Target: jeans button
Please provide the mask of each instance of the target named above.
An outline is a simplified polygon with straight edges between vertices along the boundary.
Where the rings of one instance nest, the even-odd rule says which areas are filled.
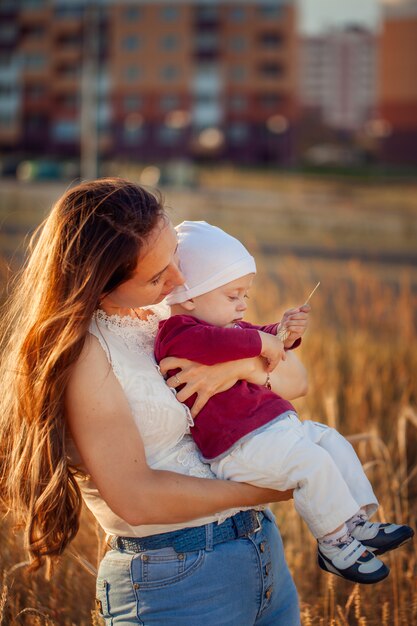
[[[261,544],[260,542],[259,548],[261,553],[264,553],[265,549],[265,544],[263,541]]]
[[[269,600],[272,594],[272,587],[268,588],[265,593],[265,597],[268,601]]]

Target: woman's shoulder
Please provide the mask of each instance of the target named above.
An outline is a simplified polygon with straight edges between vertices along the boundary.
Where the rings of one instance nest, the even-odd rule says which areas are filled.
[[[69,380],[69,386],[76,384],[82,379],[90,380],[94,377],[101,375],[105,377],[109,374],[109,362],[97,337],[89,332],[87,334],[80,354],[72,367]]]

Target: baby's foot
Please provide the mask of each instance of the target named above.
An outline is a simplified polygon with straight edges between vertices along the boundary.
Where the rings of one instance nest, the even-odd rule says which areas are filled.
[[[390,570],[383,562],[378,559],[370,552],[356,539],[349,535],[345,535],[341,541],[331,543],[320,540],[318,543],[318,562],[320,567],[326,571],[340,576],[350,581],[365,584],[371,584],[379,582],[388,576]]]
[[[372,523],[368,521],[362,520],[356,523],[355,527],[350,530],[351,535],[360,542],[370,551],[375,555],[379,555],[396,548],[408,541],[414,536],[414,530],[410,527],[406,525],[399,525],[388,523]]]

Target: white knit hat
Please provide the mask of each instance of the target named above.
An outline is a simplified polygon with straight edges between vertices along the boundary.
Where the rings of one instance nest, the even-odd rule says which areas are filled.
[[[239,241],[219,228],[202,221],[184,221],[176,227],[178,238],[179,267],[185,278],[185,284],[176,288],[167,296],[166,300],[169,305],[183,302],[208,292],[250,273],[256,273],[255,260]]]

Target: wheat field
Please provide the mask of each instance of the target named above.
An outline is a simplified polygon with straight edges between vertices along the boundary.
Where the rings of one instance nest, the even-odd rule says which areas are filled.
[[[223,227],[242,239],[257,259],[258,273],[251,291],[247,319],[260,322],[276,320],[287,307],[302,303],[319,279],[322,285],[313,296],[310,327],[299,353],[309,372],[309,393],[295,404],[302,418],[322,421],[337,428],[352,441],[363,462],[380,501],[379,519],[408,523],[416,529],[417,521],[417,230],[416,185],[371,185],[244,174],[226,170],[203,172],[198,190],[166,189],[166,197],[175,221],[201,218]],[[290,502],[273,507],[283,536],[287,559],[299,591],[303,626],[417,626],[417,565],[415,540],[383,558],[391,568],[390,576],[375,587],[354,585],[320,571],[316,563],[315,543]],[[94,572],[105,547],[103,537],[90,515],[84,511],[81,531],[50,582],[42,574],[28,575],[19,534],[12,531],[11,521],[5,518],[0,525],[2,588],[0,594],[0,626],[19,624],[81,626],[101,623],[94,607]],[[20,190],[10,185],[0,193],[0,216],[4,227],[0,235],[0,251],[15,267],[21,260],[25,234],[38,223],[52,201],[63,190],[57,185]],[[1,274],[4,285],[10,272],[3,263]]]

